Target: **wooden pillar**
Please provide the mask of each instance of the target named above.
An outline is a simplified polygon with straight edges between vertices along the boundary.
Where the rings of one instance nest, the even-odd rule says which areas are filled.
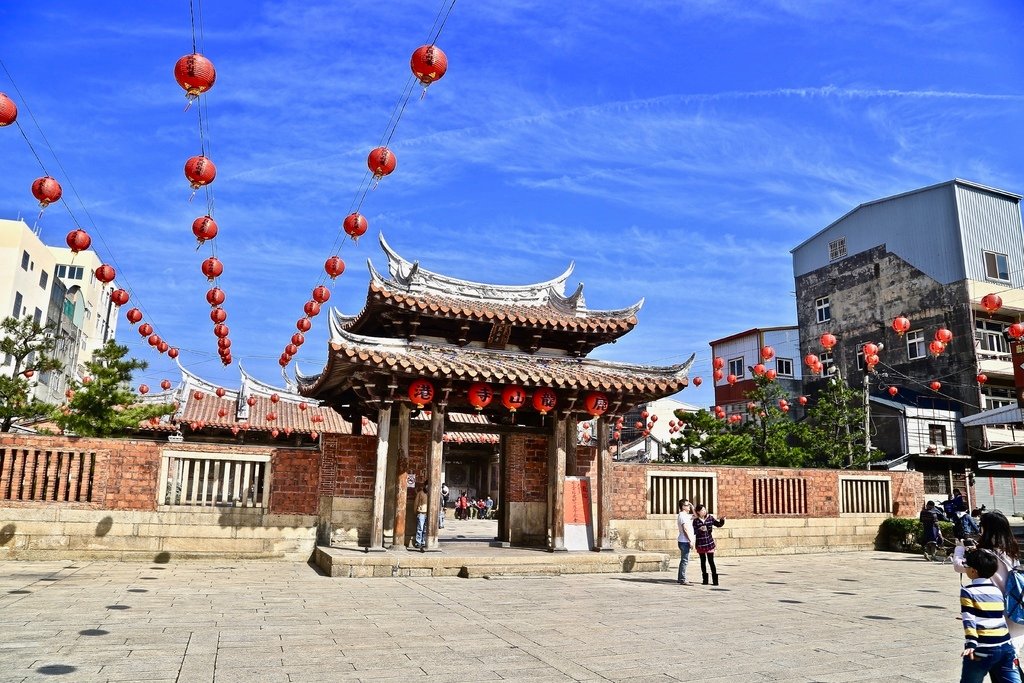
[[[431,441],[427,471],[427,477],[429,482],[426,530],[427,534],[426,551],[432,551],[440,550],[438,538],[439,524],[441,474],[445,407],[435,404],[431,413]]]
[[[608,417],[602,416],[597,418],[597,438],[598,442],[597,465],[598,519],[597,535],[599,540],[597,544],[599,551],[613,551],[610,536],[611,503],[612,481],[612,459],[608,444]]]
[[[405,546],[407,540],[406,533],[408,498],[408,462],[411,410],[409,404],[399,403],[398,418],[398,447],[393,485],[395,502],[393,532],[393,547],[398,548]]]
[[[509,497],[510,487],[508,465],[509,434],[501,434],[499,442],[499,484],[500,498],[498,502],[499,507],[498,524],[498,533],[495,544],[506,547],[511,544],[510,515],[510,502]]]
[[[565,487],[567,442],[566,435],[566,418],[555,415],[553,432],[549,439],[549,550],[553,552],[565,551],[564,539],[565,527],[564,493]]]
[[[383,540],[385,497],[385,487],[387,475],[387,466],[388,442],[390,434],[392,407],[389,403],[378,410],[378,438],[373,503],[372,526],[368,551],[384,551]]]
[[[565,418],[566,463],[565,471],[567,476],[579,476],[577,465],[578,431],[578,421],[575,414],[568,413]]]

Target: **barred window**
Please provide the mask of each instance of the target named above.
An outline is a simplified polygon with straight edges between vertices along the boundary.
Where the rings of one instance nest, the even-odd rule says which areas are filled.
[[[841,237],[829,242],[829,260],[834,261],[842,258],[847,255],[846,237]]]

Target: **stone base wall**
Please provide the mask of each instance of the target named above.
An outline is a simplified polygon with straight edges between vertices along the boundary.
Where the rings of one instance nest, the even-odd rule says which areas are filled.
[[[717,547],[715,555],[732,556],[811,553],[837,551],[872,550],[881,524],[889,515],[877,514],[819,518],[807,517],[738,519],[728,518],[724,527],[713,529]],[[640,520],[611,520],[612,541],[617,547],[652,552],[678,553],[678,533],[675,517]]]
[[[547,543],[547,502],[536,503],[513,502],[508,504],[511,535],[511,543],[516,546],[535,547],[545,547]]]
[[[336,496],[321,496],[318,520],[320,531],[317,539],[319,544],[343,547],[367,547],[370,543],[370,534],[372,526],[373,498],[359,498]],[[412,528],[415,529],[415,517]]]
[[[158,562],[209,557],[225,558],[278,559],[304,560],[310,557],[314,548],[316,516],[277,514],[258,510],[227,508],[203,511],[162,509],[155,511],[124,511],[58,507],[20,506],[0,508],[0,560],[101,559]]]

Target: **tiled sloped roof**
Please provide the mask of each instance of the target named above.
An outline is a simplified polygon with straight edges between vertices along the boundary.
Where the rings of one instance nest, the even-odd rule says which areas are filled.
[[[255,396],[256,402],[248,409],[248,419],[238,419],[238,400],[230,395],[219,399],[215,394],[204,394],[201,399],[195,398],[194,392],[188,392],[183,410],[178,410],[178,422],[188,424],[202,421],[206,427],[228,429],[236,427],[259,431],[269,431],[276,428],[283,431],[288,429],[298,433],[307,433],[311,432],[352,434],[352,425],[334,410],[309,404],[303,411],[298,403],[281,401],[275,404],[267,397]],[[173,431],[177,428],[171,422],[161,422],[155,426],[146,420],[139,425],[142,431]],[[362,434],[376,434],[376,424],[367,420],[363,425]],[[323,422],[314,422],[314,416],[323,416]],[[275,420],[267,420],[268,413],[274,413]]]
[[[579,314],[571,311],[563,311],[552,305],[529,305],[521,303],[474,300],[434,293],[414,293],[404,292],[371,282],[367,300],[392,304],[399,308],[441,317],[474,319],[483,321],[506,322],[534,327],[569,331],[627,333],[638,323],[635,313],[631,308],[620,311],[583,311]],[[345,324],[350,330],[356,323],[358,317]]]
[[[367,337],[339,330],[329,343],[332,350],[325,370],[315,377],[298,377],[300,388],[306,396],[316,396],[318,387],[330,380],[333,373],[347,374],[354,368],[367,368],[400,375],[530,386],[619,392],[657,396],[664,396],[683,390],[689,384],[688,373],[694,357],[682,364],[667,367],[639,365],[557,356],[541,356],[439,344]]]

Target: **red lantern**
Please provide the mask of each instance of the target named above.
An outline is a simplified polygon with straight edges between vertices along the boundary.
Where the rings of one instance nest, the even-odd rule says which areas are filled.
[[[311,300],[306,302],[304,306],[304,311],[308,317],[314,317],[320,313],[321,307],[320,303],[314,300]]]
[[[82,379],[82,384],[84,385],[88,385],[92,383],[92,378],[89,376],[84,376]]]
[[[257,399],[253,396],[249,396],[246,400],[247,405],[251,407],[255,405],[257,403]]]
[[[220,338],[227,337],[229,334],[229,329],[227,325],[221,323],[214,326],[213,331],[215,335]]]
[[[935,340],[929,343],[929,350],[933,355],[937,356],[941,354],[945,349],[945,345],[942,341]]]
[[[948,328],[942,327],[935,332],[934,339],[948,345],[953,338],[953,334]]]
[[[392,151],[386,147],[381,146],[374,149],[369,153],[367,160],[367,164],[375,180],[379,181],[383,177],[390,174],[395,170],[397,163],[396,157]]]
[[[276,413],[272,412],[268,412],[266,415],[266,419],[268,422],[272,422],[276,420]]]
[[[285,348],[285,353],[290,356],[296,355],[298,351],[298,347],[293,344],[288,344]]]
[[[280,432],[277,428],[275,428],[270,431],[271,437],[275,439],[279,436]]]
[[[35,180],[31,187],[32,194],[38,200],[41,207],[45,208],[50,204],[59,200],[62,195],[62,189],[57,180],[49,176],[45,176]]]
[[[109,283],[115,279],[115,269],[106,264],[102,264],[96,269],[95,274],[96,279],[104,284]]]
[[[279,358],[279,364],[282,368],[287,366],[290,362],[291,360],[292,359],[288,357],[283,355]]]
[[[699,387],[702,383],[702,379],[699,375],[692,380],[692,382],[695,387]]]
[[[486,383],[474,383],[468,389],[467,396],[469,403],[479,411],[491,403],[493,399],[494,395],[493,389]]]
[[[312,290],[312,298],[316,303],[322,304],[329,300],[330,296],[330,292],[324,285],[320,285]]]
[[[143,319],[143,315],[141,311],[137,308],[132,308],[127,311],[125,315],[130,324],[134,325],[139,322]]]
[[[220,306],[225,302],[226,296],[223,290],[218,287],[214,287],[209,289],[206,295],[206,299],[211,306]]]
[[[231,345],[231,340],[226,337],[222,337],[224,338],[219,338],[217,343],[219,348],[222,353],[227,351]]]
[[[203,392],[196,390],[193,394],[193,398],[196,400],[201,400],[205,397],[204,396]]]
[[[201,268],[204,275],[211,281],[223,274],[223,265],[216,257],[212,256],[203,261]]]
[[[724,375],[722,370],[718,369],[716,369],[713,373],[713,378],[715,382],[718,382],[722,380]]]
[[[525,391],[521,386],[513,385],[504,388],[501,395],[501,401],[504,406],[513,413],[525,404],[527,395]]]
[[[139,336],[147,337],[153,333],[153,327],[148,323],[144,323],[138,327]]]
[[[639,430],[643,429],[644,425],[644,423],[640,421],[637,421],[634,425],[635,429]]]
[[[148,393],[149,389],[148,385],[144,384],[141,384],[138,388],[138,390],[139,394],[144,395]]]
[[[863,355],[866,357],[873,355],[877,355],[879,351],[879,346],[873,343],[869,342],[864,344],[862,348]]]
[[[893,319],[892,328],[901,338],[909,329],[911,324],[908,318],[901,315]]]
[[[17,107],[13,101],[7,96],[0,91],[0,128],[9,125],[15,122],[17,118]]]
[[[232,426],[230,429],[233,435],[237,436],[240,430],[240,428],[236,426]]]
[[[210,183],[215,179],[216,173],[216,168],[213,162],[204,155],[189,157],[184,167],[184,172],[185,176],[189,181],[193,189],[197,190],[201,187]]]
[[[765,364],[759,363],[753,366],[752,371],[755,376],[759,376],[763,374],[766,370]]]
[[[645,409],[645,410],[641,411],[640,416],[643,420],[645,420],[649,417],[650,413]]]
[[[550,388],[544,387],[536,389],[532,398],[532,405],[541,415],[545,415],[556,407],[557,403],[557,395],[555,391]]]
[[[734,374],[729,374],[726,379],[729,384],[731,385],[735,385],[738,380],[738,377]]]
[[[931,389],[934,391],[938,391],[941,387],[942,386],[940,382],[938,381],[932,381],[930,384]]]
[[[984,384],[986,383],[988,379],[987,375],[983,373],[979,373],[976,378],[979,384]]]
[[[296,327],[299,331],[304,333],[309,331],[311,329],[312,325],[311,321],[307,318],[302,318],[296,321]]]
[[[193,100],[203,93],[207,92],[214,84],[216,77],[216,72],[212,62],[201,54],[195,53],[181,57],[176,63],[174,69],[174,77],[178,84],[186,91],[186,95],[189,100]]]
[[[806,405],[808,402],[808,400],[806,396],[802,396],[798,397],[798,403],[802,406]]]
[[[410,385],[408,391],[408,396],[417,409],[422,409],[426,404],[431,402],[434,396],[434,388],[431,382],[425,379],[420,378],[413,381]],[[300,406],[304,411],[305,403]]]
[[[413,52],[410,63],[411,69],[414,75],[425,88],[445,75],[447,68],[447,58],[444,52],[434,45],[426,45],[418,48]]]
[[[315,431],[311,431],[309,435],[310,439],[314,441],[318,439],[319,434]]]
[[[1011,338],[1016,339],[1020,339],[1024,334],[1024,323],[1018,322],[1010,325],[1007,329],[1007,333]]]
[[[304,411],[303,412],[307,410],[307,405],[305,402],[301,402],[300,401],[299,406],[300,411]]]
[[[130,295],[125,289],[116,289],[111,292],[111,301],[118,306],[122,306],[130,301]]]
[[[214,239],[218,233],[218,225],[211,216],[207,215],[195,219],[192,225],[192,230],[200,245],[207,240]]]
[[[893,386],[890,386],[887,391],[890,395],[890,396],[894,397],[897,395],[898,391],[897,387]]]
[[[155,334],[150,334],[147,341],[149,345],[155,347],[159,344],[161,340],[159,336]]]
[[[280,401],[280,397],[277,393],[273,393],[270,397],[270,400],[272,404],[276,404]]]
[[[827,350],[831,349],[835,346],[837,342],[837,338],[833,334],[829,333],[824,333],[819,340],[823,348]]]
[[[223,308],[218,307],[211,309],[210,317],[211,321],[216,324],[225,322],[228,316],[226,312]]]
[[[163,391],[164,390],[165,391],[170,389],[172,385],[172,383],[167,379],[163,379],[165,380],[162,380],[160,385]]]
[[[658,420],[658,416],[656,415],[652,415],[651,418],[650,417],[652,423],[656,423]]]
[[[613,439],[617,441],[621,439],[621,432],[617,430],[613,432]]]
[[[765,377],[770,381],[774,381],[777,376],[777,370],[770,368],[765,373]]]
[[[345,263],[339,256],[332,256],[326,260],[324,268],[326,273],[332,280],[343,273],[345,269]]]
[[[176,359],[179,355],[179,350],[175,347],[171,347],[167,352],[168,357],[172,359]]]
[[[366,232],[368,228],[368,223],[366,218],[358,212],[354,212],[346,217],[343,222],[343,230],[355,241]]]
[[[818,356],[812,353],[808,353],[804,358],[804,362],[809,368],[813,368],[817,364],[819,360]]]
[[[70,250],[76,254],[89,248],[91,244],[91,237],[83,230],[77,229],[68,233],[66,237],[66,242]]]
[[[1000,296],[993,293],[991,293],[984,296],[981,301],[982,307],[990,314],[994,313],[1002,307],[1002,300]]]
[[[297,347],[302,345],[304,342],[304,335],[298,332],[297,332],[292,335],[291,339],[291,343]]]
[[[767,345],[761,348],[760,353],[762,359],[767,362],[773,358],[775,354],[774,349],[770,346]]]
[[[220,408],[218,411],[218,415],[220,418],[224,418],[227,414],[227,410],[224,408]]]
[[[876,354],[872,354],[865,357],[865,362],[869,369],[873,369],[880,361],[880,357]]]
[[[713,360],[713,369],[719,370],[724,368],[725,362],[723,358],[719,357],[715,357]]]
[[[222,398],[226,394],[226,390],[222,387],[218,387],[215,392],[215,393],[218,398]]]

